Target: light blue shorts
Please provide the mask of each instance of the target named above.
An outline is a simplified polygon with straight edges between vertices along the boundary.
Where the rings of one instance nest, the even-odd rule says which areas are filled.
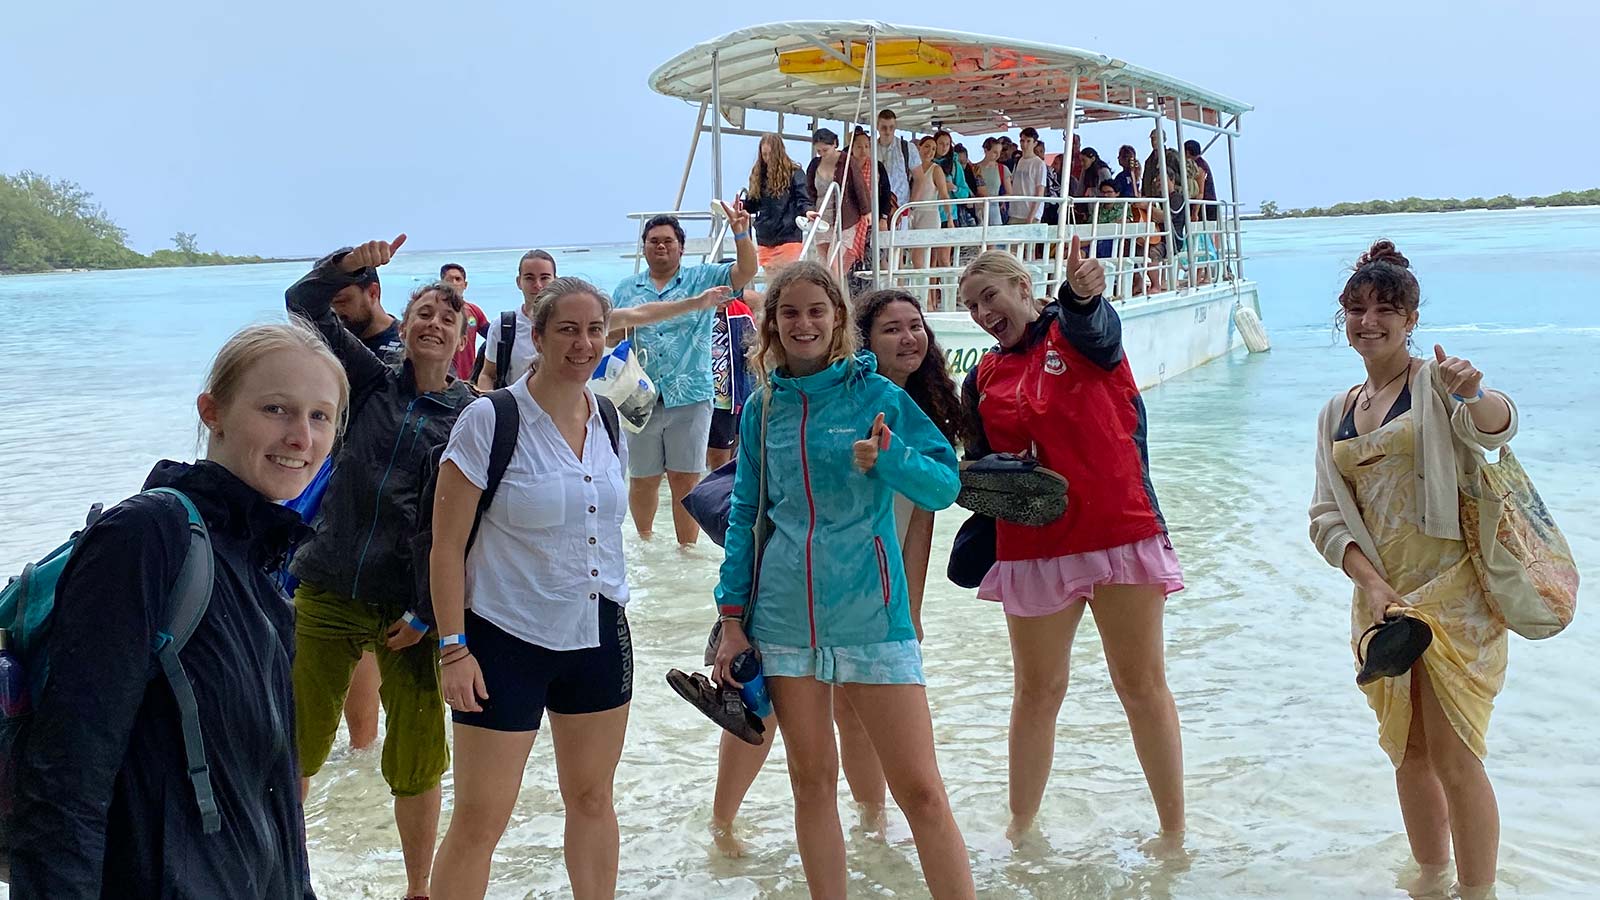
[[[656,408],[640,433],[627,435],[629,446],[629,476],[635,478],[657,477],[667,472],[699,474],[705,472],[706,453],[712,418],[712,402],[708,400],[683,406],[667,408],[658,398]]]
[[[763,675],[769,677],[810,677],[827,684],[861,683],[866,684],[910,684],[925,685],[919,641],[913,640],[817,648],[787,646],[764,641],[755,642],[761,657]]]

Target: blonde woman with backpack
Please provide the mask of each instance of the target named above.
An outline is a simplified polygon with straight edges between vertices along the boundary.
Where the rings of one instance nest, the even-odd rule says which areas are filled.
[[[294,616],[267,571],[300,527],[297,514],[279,505],[302,492],[331,449],[346,413],[349,391],[343,370],[315,333],[298,324],[253,326],[236,334],[219,350],[196,406],[206,437],[205,457],[194,464],[160,461],[145,480],[145,491],[105,511],[80,537],[55,587],[55,602],[45,646],[50,675],[35,703],[15,769],[15,805],[9,821],[11,897],[21,900],[150,897],[202,900],[221,897],[260,900],[312,897],[305,847],[290,674]],[[201,583],[186,570],[211,573],[202,612],[176,654],[183,676],[176,680],[153,662],[173,615],[180,582]],[[187,717],[204,743],[196,766],[183,725]]]

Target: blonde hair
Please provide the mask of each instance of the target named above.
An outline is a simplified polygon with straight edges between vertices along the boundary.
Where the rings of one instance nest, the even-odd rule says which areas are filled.
[[[958,293],[962,284],[971,276],[984,275],[998,277],[1019,283],[1028,296],[1033,297],[1032,278],[1031,274],[1023,264],[1009,252],[998,250],[989,250],[978,255],[963,271],[958,280]]]
[[[804,260],[786,266],[770,283],[763,303],[757,340],[748,357],[763,383],[769,382],[771,373],[787,363],[786,356],[777,333],[777,311],[784,293],[798,284],[813,284],[826,293],[835,311],[836,321],[828,358],[829,365],[851,356],[857,350],[857,337],[849,305],[839,284],[827,268],[814,261]]]
[[[349,400],[349,383],[343,366],[311,324],[298,316],[291,316],[290,322],[248,326],[235,333],[215,355],[203,390],[223,409],[236,399],[240,384],[246,375],[257,363],[274,354],[287,351],[302,351],[310,354],[326,365],[334,375],[339,394],[336,418],[336,433],[342,434],[347,420]]]
[[[788,156],[782,137],[775,133],[766,133],[761,139],[757,157],[750,174],[748,189],[750,199],[759,199],[763,197],[783,197],[788,193],[794,174],[804,170]],[[779,161],[774,167],[767,164],[766,153],[770,148]]]

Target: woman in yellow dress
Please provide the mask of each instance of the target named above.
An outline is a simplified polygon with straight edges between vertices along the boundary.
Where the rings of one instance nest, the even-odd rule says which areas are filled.
[[[1427,623],[1434,640],[1408,674],[1375,680],[1362,688],[1379,721],[1379,742],[1396,768],[1397,791],[1412,853],[1429,881],[1443,877],[1454,845],[1458,883],[1464,897],[1488,894],[1495,880],[1500,821],[1494,793],[1482,764],[1493,701],[1504,683],[1507,630],[1481,588],[1460,529],[1458,478],[1484,454],[1506,444],[1516,432],[1516,408],[1504,394],[1482,389],[1482,372],[1436,345],[1431,361],[1412,357],[1410,336],[1419,319],[1420,288],[1406,258],[1388,241],[1378,241],[1360,258],[1339,299],[1346,337],[1365,363],[1367,381],[1333,397],[1319,419],[1315,496],[1310,511],[1312,540],[1330,564],[1340,567],[1355,585],[1351,623],[1353,652],[1367,628],[1399,612]]]

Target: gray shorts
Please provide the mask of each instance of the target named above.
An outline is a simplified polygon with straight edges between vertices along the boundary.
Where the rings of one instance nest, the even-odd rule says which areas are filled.
[[[628,435],[629,449],[629,476],[636,478],[656,477],[668,472],[702,474],[705,470],[706,453],[711,424],[713,403],[709,400],[683,406],[667,408],[658,400],[655,410],[640,433]]]

